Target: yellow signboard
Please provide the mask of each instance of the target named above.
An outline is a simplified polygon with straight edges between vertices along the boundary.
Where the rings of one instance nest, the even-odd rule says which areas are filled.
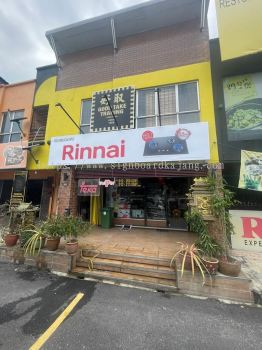
[[[262,22],[261,18],[262,10],[262,0],[216,0],[216,7],[218,27],[222,61],[231,59],[251,54],[262,51]]]

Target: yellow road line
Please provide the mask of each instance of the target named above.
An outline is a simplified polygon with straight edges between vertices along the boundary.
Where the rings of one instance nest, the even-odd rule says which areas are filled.
[[[83,297],[85,295],[82,293],[78,293],[77,295],[67,307],[54,322],[38,339],[30,348],[29,350],[39,350],[49,338],[61,324],[74,308]]]

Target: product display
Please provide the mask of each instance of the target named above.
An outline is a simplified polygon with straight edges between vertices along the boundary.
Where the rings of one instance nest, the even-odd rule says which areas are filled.
[[[130,209],[119,209],[118,212],[118,214],[117,212],[119,218],[130,218]]]
[[[116,179],[116,185],[107,189],[107,206],[113,207],[113,217],[116,219],[130,219],[133,225],[137,225],[135,220],[137,220],[138,225],[165,227],[177,227],[182,228],[186,227],[184,220],[184,214],[187,209],[187,199],[184,194],[188,185],[187,180],[182,179],[175,183],[171,180],[159,179],[157,181],[152,179],[133,179],[130,183],[135,185],[133,186],[125,186],[128,184],[120,179]]]
[[[138,209],[133,209],[131,213],[132,217],[135,218],[144,218],[144,210]]]

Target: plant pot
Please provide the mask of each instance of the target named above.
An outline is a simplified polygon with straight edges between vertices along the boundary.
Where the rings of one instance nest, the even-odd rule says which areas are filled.
[[[185,259],[184,266],[185,270],[192,271],[191,255],[187,254]],[[179,253],[179,255],[180,263],[182,264],[184,256],[184,253]],[[197,267],[195,261],[193,261],[193,262],[195,268]]]
[[[17,241],[19,236],[16,234],[9,234],[5,235],[4,240],[7,247],[8,245],[8,247],[16,245]]]
[[[20,246],[23,247],[24,247],[31,237],[29,236],[20,235]],[[41,242],[41,246],[40,249],[44,248],[46,240],[46,237],[43,237]],[[40,239],[38,239],[36,243],[36,247],[34,248],[39,249],[40,243]]]
[[[226,260],[220,260],[219,263],[219,272],[220,272],[225,275],[229,276],[236,277],[240,274],[241,268],[241,262],[240,262],[235,259],[231,257],[230,257]]]
[[[65,251],[70,255],[75,255],[77,253],[78,249],[78,241],[69,241],[71,242],[66,242],[65,247]]]
[[[203,256],[202,259],[202,261],[206,269],[210,274],[214,275],[216,274],[218,270],[219,260],[215,258],[211,257]]]
[[[44,236],[41,241],[41,246],[40,243],[40,239],[37,240],[36,244],[35,249],[40,249],[38,248],[43,249],[45,245],[46,239]]]
[[[50,251],[54,251],[57,250],[60,242],[60,237],[51,237],[53,238],[49,237],[51,238],[47,238],[46,245],[46,249]]]

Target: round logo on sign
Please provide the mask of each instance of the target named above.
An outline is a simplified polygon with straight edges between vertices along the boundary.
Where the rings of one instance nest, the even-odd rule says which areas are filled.
[[[144,131],[142,135],[142,139],[147,142],[147,141],[151,141],[152,140],[154,136],[152,131],[148,130],[146,131]]]

